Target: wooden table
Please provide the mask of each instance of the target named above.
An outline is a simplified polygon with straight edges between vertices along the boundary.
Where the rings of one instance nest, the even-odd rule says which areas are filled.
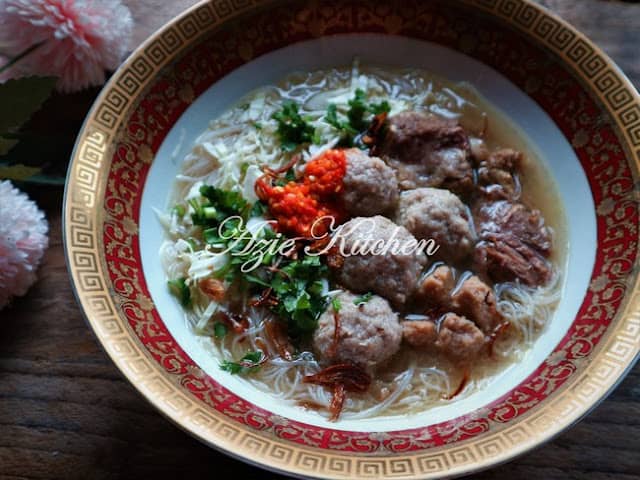
[[[21,478],[195,478],[224,478],[233,472],[237,478],[273,476],[211,450],[190,437],[161,416],[126,382],[102,350],[84,321],[73,296],[65,264],[61,235],[61,216],[62,190],[37,190],[30,191],[49,217],[51,244],[39,273],[40,279],[27,296],[16,301],[10,308],[0,312],[0,479]],[[614,393],[584,420],[549,443],[507,465],[479,474],[474,478],[509,479],[533,478],[540,479],[640,479],[640,368],[636,367],[619,386]],[[598,0],[543,0],[546,4],[587,34],[611,55],[636,84],[640,86],[640,5]],[[135,42],[139,41],[195,0],[128,0],[136,20]]]

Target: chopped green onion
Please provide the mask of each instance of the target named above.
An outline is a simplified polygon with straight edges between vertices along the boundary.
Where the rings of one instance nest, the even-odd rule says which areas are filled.
[[[337,313],[339,312],[341,308],[341,304],[340,300],[336,297],[332,298],[331,302],[334,312]]]
[[[174,206],[173,211],[176,215],[176,216],[180,217],[180,218],[184,216],[186,212],[186,207],[185,209],[184,205],[178,204]]]
[[[373,293],[372,292],[368,292],[354,299],[354,303],[357,307],[358,306],[362,305],[367,302],[373,297]]]
[[[215,322],[214,327],[214,337],[218,339],[221,339],[225,337],[228,331],[227,327],[224,323],[220,322]]]
[[[189,288],[186,284],[186,278],[179,278],[179,279],[168,281],[168,286],[172,294],[177,297],[183,307],[187,308],[191,306],[191,293]]]
[[[203,211],[204,213],[204,217],[207,219],[215,219],[216,217],[217,211],[215,207],[209,206],[211,207],[204,207]]]

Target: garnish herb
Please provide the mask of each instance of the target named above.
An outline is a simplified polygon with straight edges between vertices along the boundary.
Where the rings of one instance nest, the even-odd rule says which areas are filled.
[[[357,307],[366,303],[373,297],[373,293],[372,292],[368,292],[364,294],[355,298],[354,303]]]
[[[225,337],[228,331],[227,327],[224,323],[220,322],[216,322],[214,325],[214,337],[218,339],[221,339]]]
[[[253,205],[250,211],[249,215],[250,219],[251,217],[255,217],[264,216],[268,209],[268,206],[264,203],[262,201],[258,200]]]
[[[356,89],[354,97],[348,101],[349,108],[346,115],[346,120],[340,119],[336,105],[330,104],[327,109],[327,113],[323,119],[341,133],[341,140],[340,144],[343,146],[355,146],[362,147],[365,145],[360,145],[357,138],[360,134],[366,131],[370,124],[373,116],[390,111],[390,105],[386,100],[379,103],[367,103],[365,92],[361,89]]]
[[[220,368],[224,371],[226,371],[232,374],[248,374],[257,371],[265,360],[264,355],[262,351],[251,351],[246,354],[237,362],[229,361],[225,360],[220,364]]]
[[[326,297],[324,293],[324,284],[323,279],[329,274],[326,265],[322,264],[318,256],[305,256],[301,259],[292,261],[280,269],[271,281],[274,296],[279,302],[273,307],[274,311],[282,317],[288,319],[288,325],[289,333],[293,336],[304,336],[314,331],[317,326],[318,319],[326,307]]]
[[[189,288],[186,284],[186,278],[180,278],[174,280],[168,281],[168,286],[172,294],[177,297],[183,307],[187,308],[191,308],[191,293]]]
[[[252,124],[255,129],[258,130],[262,130],[262,124],[259,122],[253,122]]]
[[[194,224],[205,227],[214,227],[228,217],[236,215],[245,216],[251,206],[248,203],[239,192],[223,190],[207,185],[203,185],[200,189],[200,194],[205,197],[205,201],[201,203],[196,199],[189,200],[189,204],[193,209],[192,219]]]
[[[186,209],[183,204],[178,204],[174,206],[173,211],[177,216],[181,218],[185,215],[186,211]]]
[[[250,217],[264,214],[268,206],[259,201],[252,206],[247,203],[239,193],[219,189],[205,185],[199,190],[205,201],[189,201],[194,210],[193,217],[194,224],[201,226],[204,241],[214,250],[226,250],[230,258],[225,265],[213,272],[214,277],[236,284],[250,294],[260,294],[270,289],[266,294],[270,297],[269,307],[288,323],[288,332],[294,337],[303,337],[314,331],[319,317],[326,307],[328,299],[325,294],[325,279],[328,275],[328,269],[318,256],[300,255],[296,260],[276,254],[281,247],[273,248],[273,241],[286,242],[291,241],[268,228],[261,229],[259,241],[266,245],[271,245],[268,251],[254,248],[249,242],[256,242],[240,224]],[[173,289],[184,304],[190,303],[190,292],[183,280],[174,282]],[[249,272],[242,272],[243,265],[255,265],[256,261],[260,263]],[[223,335],[223,331],[214,324],[214,336]],[[292,169],[288,175],[293,175]],[[240,217],[228,219],[233,216]]]
[[[334,312],[337,313],[339,312],[341,308],[341,304],[340,300],[336,297],[332,298],[331,302]]]
[[[299,107],[297,103],[293,101],[288,100],[284,102],[281,110],[273,114],[272,117],[277,123],[277,128],[276,133],[280,141],[282,150],[289,152],[294,151],[300,144],[310,143],[314,141],[315,133],[314,128],[309,124],[307,119],[303,117],[299,114]]]

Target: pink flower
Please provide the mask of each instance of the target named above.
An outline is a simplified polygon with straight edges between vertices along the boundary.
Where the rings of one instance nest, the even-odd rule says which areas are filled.
[[[0,186],[0,309],[7,305],[13,296],[22,296],[35,281],[37,268],[48,245],[48,239],[47,234],[48,226],[43,213],[25,194],[14,188],[9,181],[1,181]]]
[[[0,0],[0,44],[5,55],[16,56],[35,44],[42,42],[40,46],[9,69],[13,77],[24,75],[53,75],[59,77],[58,90],[65,92],[76,91],[91,86],[101,85],[105,80],[104,70],[115,70],[127,51],[131,37],[133,22],[130,11],[118,0]]]

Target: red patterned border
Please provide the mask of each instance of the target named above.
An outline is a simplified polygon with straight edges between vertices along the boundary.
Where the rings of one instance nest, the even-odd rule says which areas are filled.
[[[286,440],[325,449],[355,452],[403,452],[423,449],[471,438],[512,420],[540,404],[582,366],[616,314],[627,289],[626,281],[636,260],[638,213],[633,197],[632,173],[611,123],[580,83],[554,58],[519,34],[492,19],[462,16],[453,7],[413,0],[403,2],[403,8],[370,5],[361,1],[338,2],[333,0],[320,4],[300,2],[253,16],[251,20],[216,33],[194,48],[156,80],[133,113],[117,146],[110,169],[104,202],[107,215],[104,226],[105,258],[111,281],[130,326],[154,358],[185,387],[206,404],[243,424]],[[152,157],[177,119],[197,96],[222,76],[255,57],[297,41],[344,32],[377,32],[408,36],[435,42],[466,53],[496,69],[529,94],[553,119],[572,144],[588,177],[597,208],[598,251],[590,289],[576,318],[562,341],[534,373],[507,395],[492,404],[465,417],[417,429],[383,433],[359,433],[317,427],[280,418],[236,396],[203,373],[172,338],[152,305],[142,270],[137,232],[141,195]]]

